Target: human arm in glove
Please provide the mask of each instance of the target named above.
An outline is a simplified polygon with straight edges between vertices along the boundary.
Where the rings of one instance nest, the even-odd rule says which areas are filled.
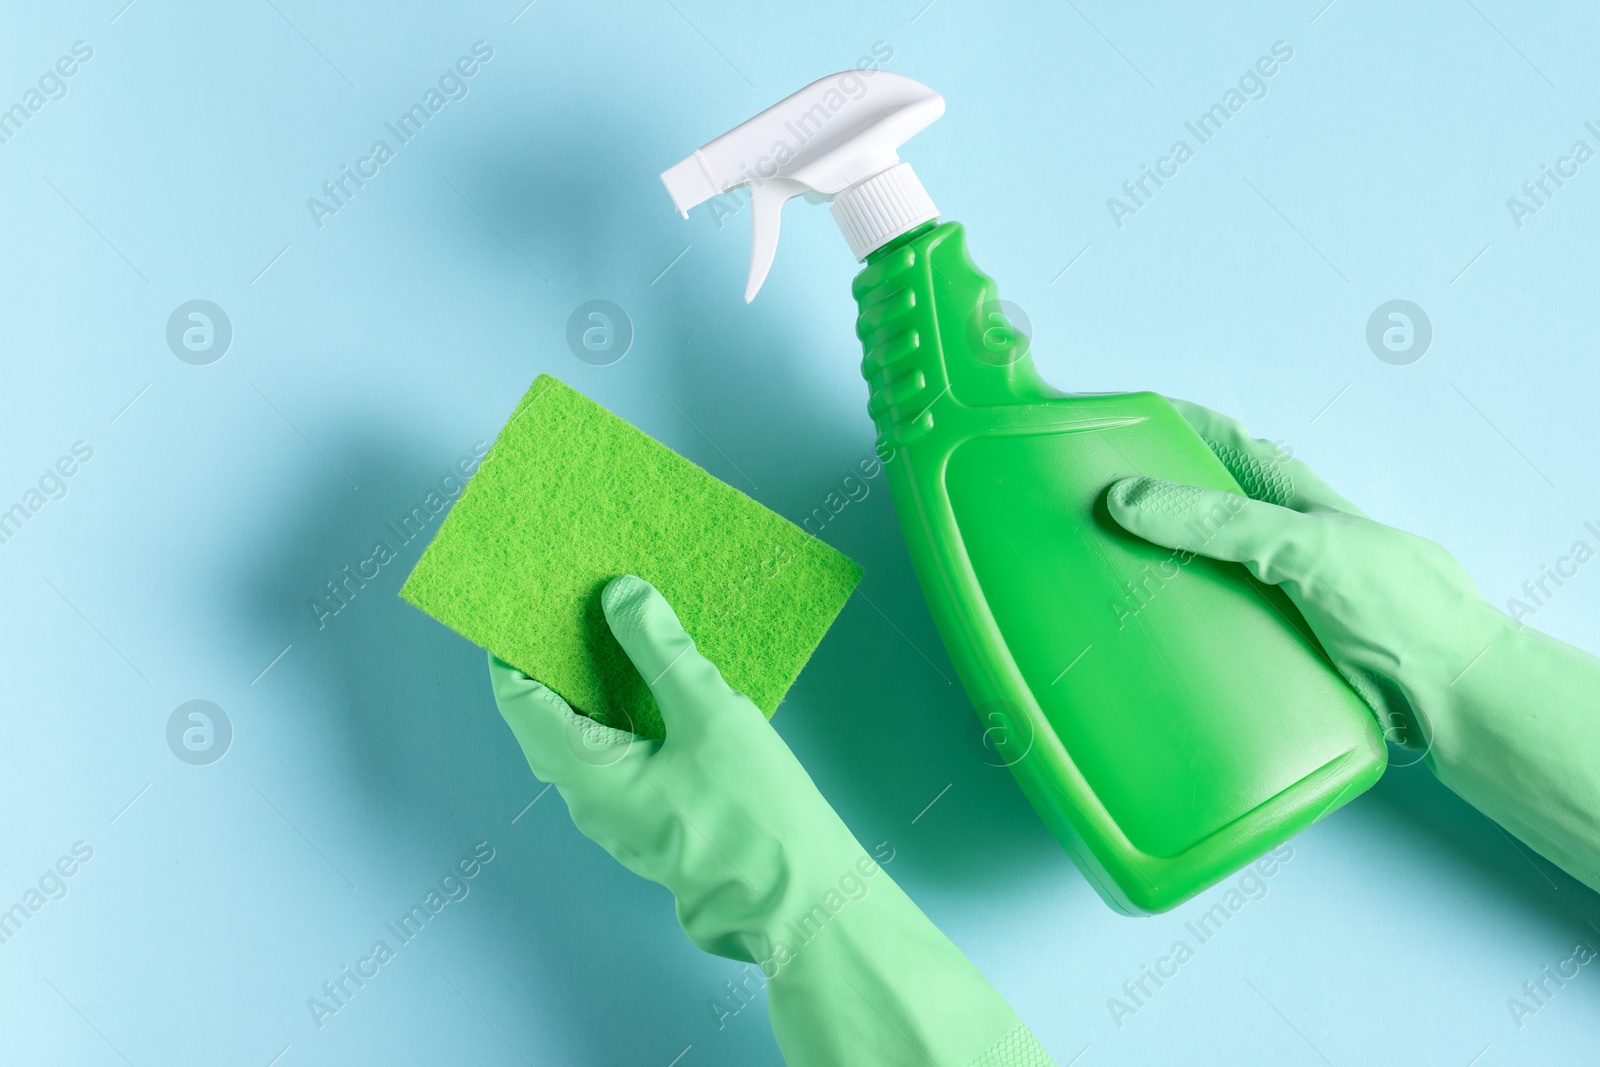
[[[1007,1003],[862,848],[758,709],[699,654],[661,594],[637,577],[623,576],[604,589],[603,607],[612,631],[658,700],[666,730],[666,740],[647,740],[580,716],[548,688],[491,656],[490,673],[498,705],[538,777],[557,786],[577,827],[632,871],[671,890],[681,925],[694,943],[708,952],[760,966],[767,980],[770,1025],[790,1066],[1051,1067],[1050,1058]]]
[[[1154,543],[1244,565],[1261,581],[1280,586],[1299,609],[1336,666],[1376,714],[1388,740],[1416,749],[1441,782],[1577,879],[1600,889],[1600,659],[1520,624],[1484,600],[1455,558],[1434,542],[1375,522],[1325,484],[1309,467],[1214,411],[1181,401],[1173,402],[1252,498],[1147,478],[1127,478],[1110,488],[1108,510],[1125,529]]]

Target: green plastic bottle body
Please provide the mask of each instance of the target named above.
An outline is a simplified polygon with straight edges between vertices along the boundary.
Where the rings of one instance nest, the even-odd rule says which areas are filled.
[[[853,284],[872,417],[910,555],[937,627],[998,756],[1108,905],[1133,915],[1165,911],[1243,867],[1370,786],[1386,767],[1386,749],[1374,718],[1329,662],[1291,601],[1241,567],[1154,546],[1123,531],[1106,511],[1105,490],[1121,477],[1144,474],[1242,494],[1239,484],[1165,399],[1154,393],[1064,396],[1040,379],[1022,339],[1000,313],[995,283],[971,263],[960,224],[927,225],[874,252]]]

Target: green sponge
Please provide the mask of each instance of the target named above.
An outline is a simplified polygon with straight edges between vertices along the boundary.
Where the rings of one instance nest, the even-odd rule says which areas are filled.
[[[609,631],[599,600],[604,585],[619,574],[635,573],[660,589],[703,654],[720,668],[726,680],[770,717],[859,581],[859,565],[549,375],[537,377],[400,591],[401,597],[563,696],[574,708],[605,724],[657,738],[665,735],[653,696]]]

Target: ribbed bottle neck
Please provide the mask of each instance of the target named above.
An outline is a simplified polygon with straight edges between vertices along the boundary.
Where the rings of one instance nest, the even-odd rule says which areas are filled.
[[[938,210],[909,164],[901,163],[848,189],[834,198],[830,211],[858,262],[902,235],[937,219]]]

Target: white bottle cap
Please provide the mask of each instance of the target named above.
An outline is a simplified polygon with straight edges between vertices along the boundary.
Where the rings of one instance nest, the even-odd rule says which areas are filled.
[[[898,147],[944,113],[943,97],[915,80],[891,72],[858,70],[822,78],[704,146],[660,175],[679,213],[740,186],[748,184],[752,213],[752,254],[745,298],[751,301],[767,276],[776,253],[782,205],[799,194],[814,202],[834,201],[833,214],[858,260],[901,233],[937,217],[936,208],[909,166],[899,162]]]
[[[854,186],[835,197],[830,212],[844,235],[855,258],[860,261],[896,237],[938,217],[938,210],[915,174],[910,164],[901,163],[886,171]]]

